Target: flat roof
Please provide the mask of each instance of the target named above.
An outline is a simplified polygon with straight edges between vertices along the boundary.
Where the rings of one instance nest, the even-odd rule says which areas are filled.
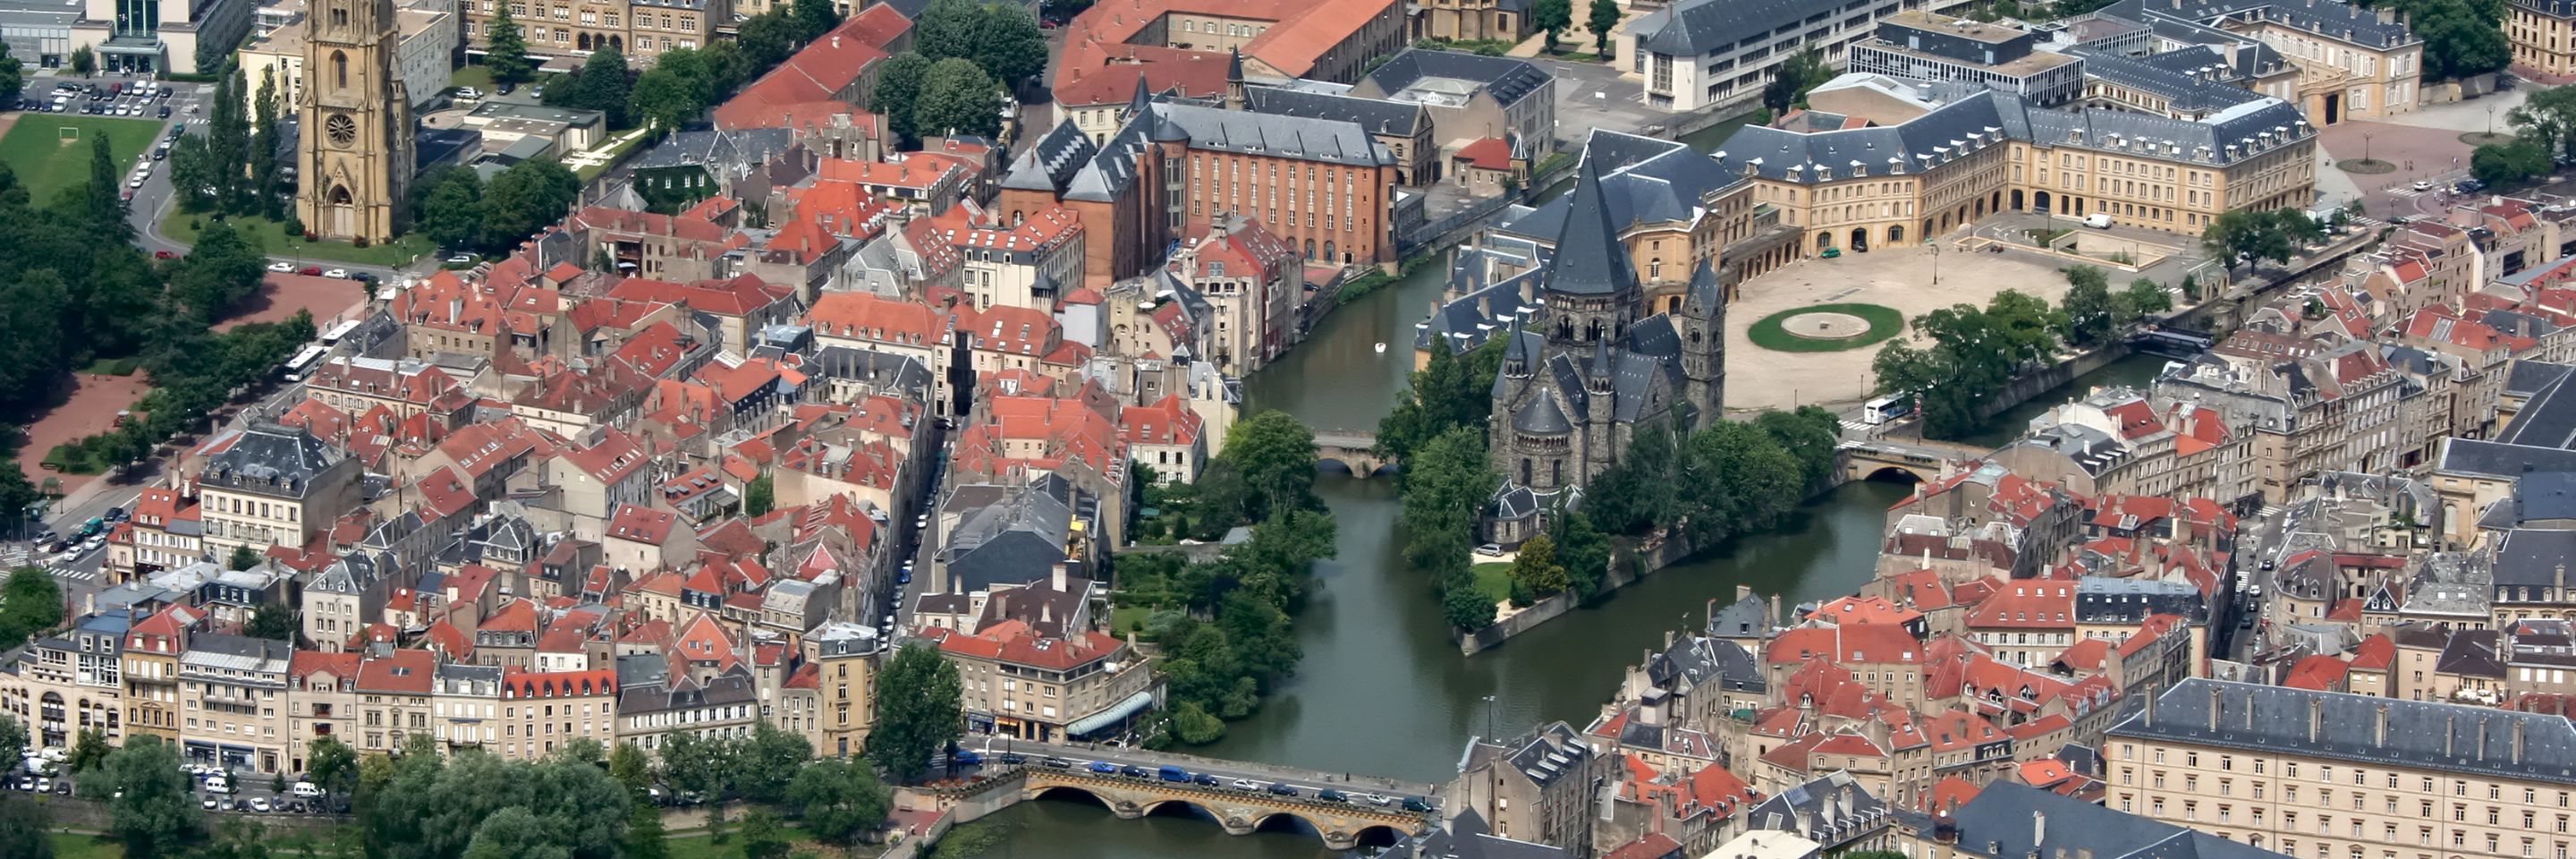
[[[1901,44],[1875,39],[1861,43],[1874,49],[1928,61],[1936,61],[1990,70],[2007,76],[2024,77],[2048,70],[2079,62],[2078,57],[2039,50],[2035,50],[2023,56],[2004,63],[1990,65],[1952,56],[1914,49]]]
[[[1993,23],[1986,23],[1916,10],[1907,10],[1881,19],[1882,23],[1899,25],[1925,30],[1935,30],[1955,37],[1992,44],[2004,44],[2016,38],[2031,34],[2020,29]]]

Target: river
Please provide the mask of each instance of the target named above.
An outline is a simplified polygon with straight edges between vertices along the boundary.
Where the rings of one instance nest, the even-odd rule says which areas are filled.
[[[1353,478],[1335,472],[1320,477],[1315,488],[1339,522],[1338,558],[1319,564],[1313,596],[1296,626],[1304,657],[1297,674],[1250,719],[1230,724],[1226,738],[1195,753],[1434,782],[1449,778],[1470,736],[1513,734],[1546,719],[1588,724],[1627,667],[1670,631],[1702,623],[1710,600],[1731,600],[1738,583],[1795,602],[1848,594],[1871,575],[1886,508],[1906,495],[1907,487],[1877,482],[1849,484],[1815,500],[1777,531],[1734,541],[1471,658],[1463,658],[1443,627],[1429,583],[1402,565],[1394,480]],[[1390,407],[1411,368],[1411,330],[1441,292],[1442,265],[1426,265],[1396,284],[1335,311],[1309,340],[1246,384],[1249,408],[1286,410],[1318,429],[1371,429]],[[989,819],[1010,833],[984,856],[1066,859],[1275,859],[1329,856],[1316,838],[1283,832],[1229,837],[1211,822],[1178,817],[1120,821],[1099,806],[1049,801],[1020,804]],[[1997,420],[2006,440],[2035,412],[2102,383],[2140,381],[2137,358],[2085,377]]]

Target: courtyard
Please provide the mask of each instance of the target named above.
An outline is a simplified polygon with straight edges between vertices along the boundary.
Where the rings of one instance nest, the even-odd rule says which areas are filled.
[[[1835,259],[1806,259],[1744,283],[1727,310],[1727,356],[1726,403],[1731,411],[1783,409],[1812,404],[1841,410],[1867,399],[1872,379],[1870,368],[1879,345],[1842,351],[1780,352],[1754,345],[1748,333],[1757,321],[1784,311],[1821,304],[1877,304],[1903,313],[1908,324],[1918,314],[1960,303],[1984,305],[1993,295],[2010,288],[2056,303],[2068,287],[2055,263],[2021,253],[1982,253],[1945,250],[1938,253],[1938,285],[1933,284],[1935,253],[1919,246],[1841,255]]]

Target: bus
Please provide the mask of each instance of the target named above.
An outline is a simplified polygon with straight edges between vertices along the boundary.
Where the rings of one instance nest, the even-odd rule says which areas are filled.
[[[325,346],[334,345],[361,325],[361,320],[352,319],[342,321],[334,325],[321,334],[319,342]]]
[[[1862,414],[1862,421],[1869,425],[1881,425],[1901,418],[1913,412],[1914,403],[1911,395],[1903,394],[1892,394],[1871,399],[1866,402]]]
[[[308,345],[284,365],[286,382],[300,382],[304,376],[327,351],[328,347],[317,345]]]

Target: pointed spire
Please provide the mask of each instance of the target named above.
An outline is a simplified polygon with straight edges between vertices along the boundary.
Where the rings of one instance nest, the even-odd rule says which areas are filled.
[[[1714,268],[1707,259],[1702,259],[1695,265],[1686,294],[1686,304],[1694,311],[1701,312],[1723,305],[1722,286]]]
[[[1601,186],[1597,163],[1587,151],[1578,163],[1578,183],[1568,199],[1568,209],[1549,264],[1546,287],[1550,292],[1593,295],[1611,294],[1631,287],[1637,282],[1633,268],[1609,213],[1606,195]]]
[[[1247,95],[1243,73],[1242,58],[1238,49],[1229,48],[1229,61],[1225,94],[1225,109],[1239,111],[1246,109]]]
[[[1145,69],[1140,66],[1129,108],[1129,117],[1143,114],[1148,109],[1151,102],[1151,92],[1147,82]]]

